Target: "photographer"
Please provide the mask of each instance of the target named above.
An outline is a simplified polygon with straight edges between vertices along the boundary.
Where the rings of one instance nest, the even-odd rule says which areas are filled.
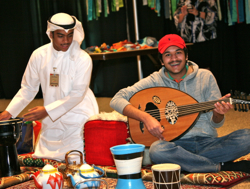
[[[214,0],[206,1],[187,0],[185,1],[181,0],[177,7],[177,8],[174,15],[175,23],[176,26],[178,31],[180,32],[180,36],[186,41],[184,42],[191,43],[200,42],[212,39],[214,39],[217,37],[216,30],[217,10],[217,6]]]

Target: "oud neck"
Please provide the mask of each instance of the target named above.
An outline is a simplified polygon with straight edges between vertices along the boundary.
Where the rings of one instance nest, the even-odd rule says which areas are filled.
[[[180,116],[182,116],[195,113],[199,112],[208,111],[209,111],[215,108],[214,104],[218,102],[223,102],[221,101],[227,102],[231,102],[229,103],[233,104],[232,98],[226,98],[224,99],[216,100],[205,102],[198,103],[194,104],[178,106],[179,117]]]

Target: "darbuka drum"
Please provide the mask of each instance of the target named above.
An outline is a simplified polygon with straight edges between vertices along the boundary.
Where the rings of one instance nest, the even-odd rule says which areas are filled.
[[[23,121],[20,119],[9,119],[11,120],[0,121],[0,177],[5,177],[14,175],[19,174],[21,173],[20,169],[20,165],[19,165],[17,153],[16,144],[20,137],[22,126]]]
[[[151,167],[153,175],[152,179],[154,187],[154,189],[177,189],[181,188],[180,179],[180,171],[181,167],[178,165],[176,164],[167,163],[163,164],[158,164]]]

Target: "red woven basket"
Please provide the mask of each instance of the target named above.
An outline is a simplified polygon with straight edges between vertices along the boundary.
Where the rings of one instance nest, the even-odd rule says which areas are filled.
[[[92,120],[87,122],[86,121],[84,128],[84,142],[85,148],[84,146],[85,154],[85,161],[89,164],[101,165],[106,166],[110,166],[115,165],[110,149],[112,147],[116,145],[125,144],[128,142],[126,140],[128,136],[127,124],[125,122],[119,121],[96,120]]]

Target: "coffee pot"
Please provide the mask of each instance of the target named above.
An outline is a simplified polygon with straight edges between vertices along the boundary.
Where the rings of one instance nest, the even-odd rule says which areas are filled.
[[[71,180],[72,185],[76,188],[84,188],[99,187],[100,183],[100,181],[104,181],[102,179],[98,180],[98,178],[102,177],[104,174],[104,170],[103,170],[100,168],[93,165],[91,166],[86,163],[84,163],[77,171],[74,175],[70,174],[67,174],[67,176],[69,176]],[[98,170],[102,172],[101,176],[97,171],[94,170]],[[82,182],[81,183],[81,184],[78,183]]]
[[[65,161],[66,167],[64,171],[63,170],[63,174],[64,180],[65,180],[68,187],[73,187],[70,177],[66,176],[69,174],[69,175],[73,175],[78,171],[80,167],[83,163],[83,155],[81,151],[75,150],[70,150],[72,151],[68,151],[65,155]],[[68,157],[69,157],[71,153],[72,153],[75,152],[79,154],[80,156],[80,164],[76,164],[76,161],[73,161],[73,164],[69,164]]]
[[[63,187],[63,177],[62,173],[59,172],[56,168],[49,164],[46,164],[41,171],[38,171],[31,175],[31,176],[34,180],[35,184],[37,188],[46,189],[62,189]]]

